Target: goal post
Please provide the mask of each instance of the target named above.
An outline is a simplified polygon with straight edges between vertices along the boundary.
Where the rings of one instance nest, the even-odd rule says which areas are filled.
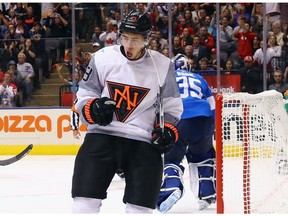
[[[238,93],[216,94],[216,173],[217,213],[288,213],[288,116],[285,110],[284,105],[283,95],[274,90],[262,92],[258,94]]]

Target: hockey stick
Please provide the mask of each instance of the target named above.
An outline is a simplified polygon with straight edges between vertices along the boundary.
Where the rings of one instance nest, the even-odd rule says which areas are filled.
[[[158,97],[159,103],[159,121],[160,127],[162,131],[163,135],[164,133],[164,114],[163,97],[163,84],[161,80],[159,72],[155,62],[149,49],[147,47],[147,51],[149,54],[153,63],[155,70],[157,74],[157,79],[159,87],[159,93],[157,97]]]
[[[22,152],[21,152],[15,156],[11,158],[3,160],[0,160],[0,166],[4,166],[9,165],[16,162],[21,159],[25,156],[32,150],[33,146],[33,144],[28,145]]]
[[[164,113],[163,98],[163,87],[161,86],[159,86],[159,121],[160,127],[162,131],[163,135],[164,133]]]
[[[163,93],[163,83],[161,81],[160,75],[158,69],[150,51],[148,47],[147,50],[147,51],[149,54],[153,63],[155,70],[157,74],[157,79],[159,87],[159,95],[157,95],[157,96],[159,100],[159,118],[159,122],[162,133],[162,136],[164,136],[164,110]],[[164,153],[161,154],[163,168],[164,170],[165,162]],[[163,173],[163,180],[164,178],[164,171]]]

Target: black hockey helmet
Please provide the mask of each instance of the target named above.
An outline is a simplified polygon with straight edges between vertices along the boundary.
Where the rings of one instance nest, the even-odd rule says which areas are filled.
[[[150,15],[149,15],[146,13],[143,14],[139,12],[135,11],[131,11],[122,21],[119,30],[120,36],[123,32],[127,32],[136,34],[140,34],[144,36],[145,37],[148,35],[151,30],[151,22]]]

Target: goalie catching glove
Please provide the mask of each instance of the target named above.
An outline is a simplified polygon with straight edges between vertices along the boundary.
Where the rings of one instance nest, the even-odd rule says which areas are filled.
[[[173,125],[169,123],[165,123],[164,126],[164,132],[162,131],[162,127],[161,129],[159,123],[152,132],[152,146],[159,150],[160,153],[165,153],[169,152],[173,145],[178,139],[178,132],[177,128]]]
[[[102,98],[88,100],[88,101],[83,108],[82,112],[85,119],[88,123],[93,124],[97,124],[101,126],[105,126],[111,123],[113,118],[113,111],[114,113],[116,107],[116,103],[115,101],[111,99],[106,97],[102,97]]]

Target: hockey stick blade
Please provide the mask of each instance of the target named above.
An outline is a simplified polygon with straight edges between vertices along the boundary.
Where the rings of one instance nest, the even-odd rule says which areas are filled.
[[[17,155],[11,158],[3,160],[0,160],[0,166],[4,166],[9,165],[16,162],[21,159],[25,156],[32,150],[33,146],[33,144],[28,145],[22,152],[21,152]]]

